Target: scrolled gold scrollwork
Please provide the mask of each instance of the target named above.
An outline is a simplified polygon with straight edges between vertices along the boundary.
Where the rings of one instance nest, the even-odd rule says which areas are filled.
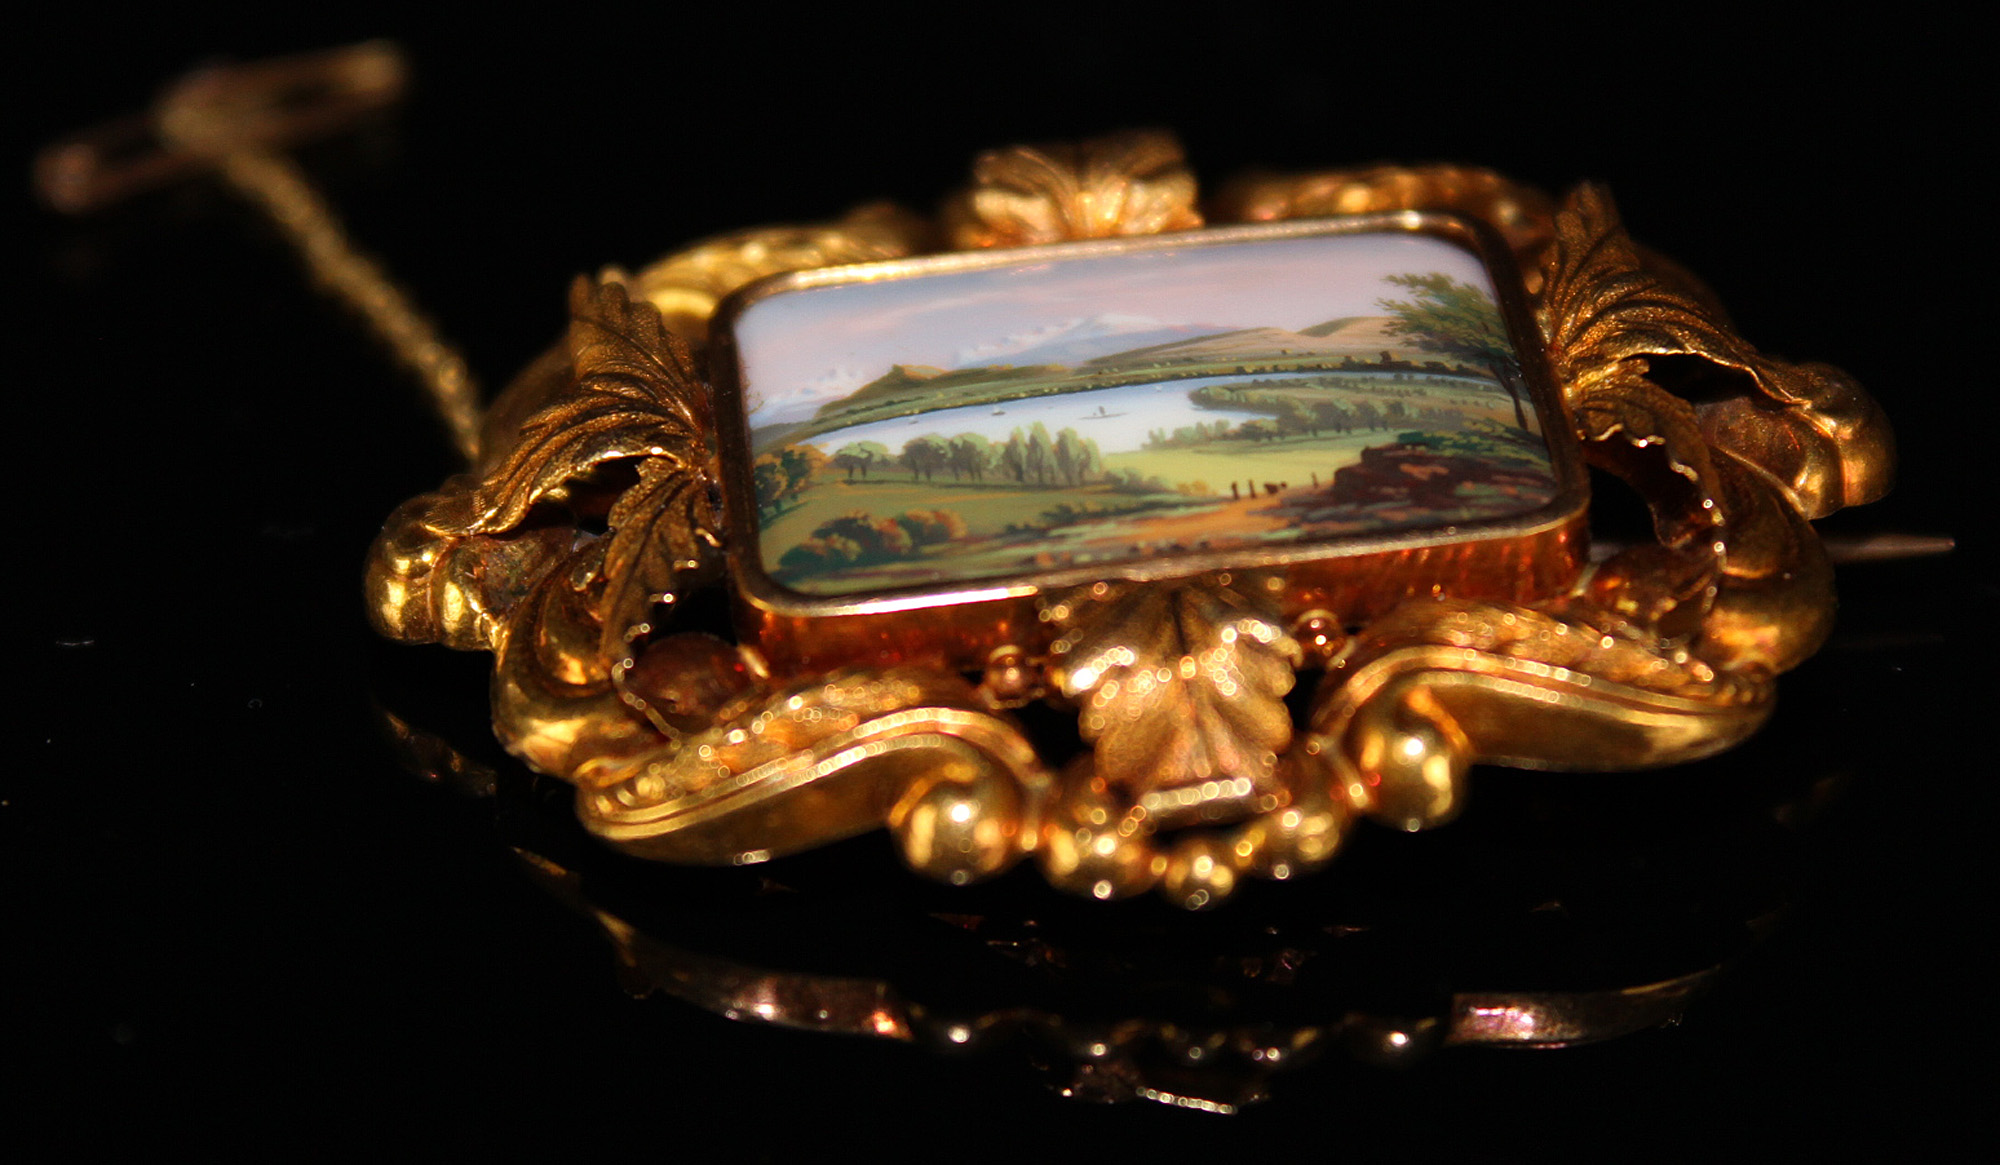
[[[470,516],[472,479],[456,478],[438,492],[417,496],[393,512],[372,550],[364,584],[370,621],[386,637],[409,643],[437,643],[459,650],[493,650],[503,635],[507,614],[520,602],[530,582],[571,549],[576,532],[560,527],[535,529],[504,537],[472,536],[460,534]]]
[[[567,776],[586,759],[652,744],[656,736],[613,682],[629,661],[629,643],[648,631],[651,608],[703,573],[719,544],[709,498],[704,389],[686,345],[664,328],[656,310],[618,285],[579,281],[572,290],[568,374],[559,384],[543,385],[551,371],[540,364],[528,373],[538,404],[477,475],[464,475],[397,511],[372,551],[368,582],[375,622],[397,638],[496,651],[495,726],[508,747],[541,770]],[[594,511],[604,519],[604,535],[582,533],[577,515]],[[607,473],[619,464],[633,466],[622,489],[606,480]]]
[[[587,547],[544,573],[512,614],[497,648],[492,690],[495,733],[508,750],[538,770],[570,780],[586,763],[641,752],[656,745],[659,733],[625,704],[613,683],[611,666],[599,653],[601,627],[589,588],[576,585],[595,567],[595,547]]]
[[[1697,628],[1655,619],[1668,634],[1694,633],[1693,646],[1721,666],[1782,672],[1815,651],[1830,625],[1833,603],[1830,566],[1807,521],[1848,500],[1867,500],[1886,489],[1893,462],[1893,446],[1878,408],[1845,376],[1822,366],[1784,364],[1757,353],[1676,269],[1650,260],[1626,235],[1607,194],[1587,185],[1572,194],[1557,222],[1538,311],[1554,365],[1589,451],[1623,446],[1627,453],[1601,462],[1637,486],[1653,507],[1663,548],[1680,556],[1713,559],[1712,579],[1702,591]],[[1656,552],[1641,549],[1632,560],[1608,562],[1591,583],[1591,597],[1631,615],[1675,572]],[[1634,464],[1640,449],[1650,450],[1690,487],[1669,489]],[[1679,381],[1709,378],[1698,404],[1666,390],[1660,379],[1670,373]]]
[[[576,768],[580,814],[590,831],[627,852],[673,861],[712,863],[759,861],[891,824],[915,866],[932,875],[959,884],[996,873],[1035,846],[1035,819],[1049,782],[1035,751],[1012,723],[982,707],[972,688],[959,678],[921,668],[853,669],[748,695],[731,715],[707,728],[632,756],[595,758]]]
[[[1411,601],[1368,626],[1316,699],[1303,752],[1306,763],[1352,807],[1400,828],[1417,829],[1448,821],[1463,808],[1466,770],[1475,760],[1531,768],[1632,769],[1688,761],[1729,747],[1755,729],[1770,711],[1769,675],[1725,671],[1606,609],[1573,598],[1538,608],[1501,603],[1441,599]]]

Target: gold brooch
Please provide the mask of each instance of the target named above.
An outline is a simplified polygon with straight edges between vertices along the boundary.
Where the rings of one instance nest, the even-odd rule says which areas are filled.
[[[365,105],[393,87],[393,62],[377,49],[181,86],[156,117],[181,157],[202,157],[278,215],[332,287],[360,305],[431,385],[474,467],[392,515],[366,570],[370,613],[390,637],[495,653],[494,724],[513,754],[574,786],[588,831],[626,853],[678,863],[754,863],[885,826],[916,871],[964,884],[1031,858],[1053,885],[1104,900],[1155,890],[1191,909],[1220,904],[1245,877],[1289,879],[1327,864],[1360,817],[1415,831],[1458,814],[1470,765],[1627,770],[1692,761],[1740,742],[1769,714],[1775,678],[1817,649],[1833,617],[1831,565],[1809,521],[1886,491],[1894,458],[1887,422],[1859,385],[1835,368],[1770,359],[1737,336],[1708,292],[1673,263],[1633,245],[1603,190],[1583,186],[1559,203],[1482,169],[1376,167],[1239,183],[1202,205],[1176,142],[1155,133],[981,155],[970,186],[933,218],[872,206],[833,223],[754,229],[700,243],[639,271],[577,281],[566,345],[533,364],[478,418],[463,369],[267,149],[303,131],[274,86]],[[1641,545],[1591,547],[1587,467],[1644,501],[1656,537]],[[87,149],[44,179],[93,189]]]
[[[1144,133],[1068,147],[997,150],[935,221],[872,208],[830,225],[749,230],[574,287],[568,347],[535,364],[492,409],[476,470],[400,508],[373,552],[370,609],[390,636],[495,652],[494,721],[511,752],[572,784],[587,829],[624,852],[674,862],[753,863],[886,825],[912,868],[960,884],[1032,858],[1053,885],[1103,899],[1156,889],[1186,907],[1215,906],[1245,877],[1291,878],[1326,864],[1359,817],[1415,831],[1457,814],[1471,764],[1628,770],[1690,761],[1736,744],[1767,716],[1776,676],[1816,650],[1832,619],[1831,570],[1809,520],[1883,493],[1893,461],[1888,427],[1867,395],[1835,368],[1774,361],[1743,342],[1689,276],[1628,240],[1605,193],[1585,186],[1558,206],[1489,172],[1440,166],[1332,172],[1232,188],[1204,216],[1175,142]],[[1658,540],[1593,558],[1588,549],[1586,464],[1634,488],[1650,509]],[[736,637],[675,614],[718,588],[727,595]]]

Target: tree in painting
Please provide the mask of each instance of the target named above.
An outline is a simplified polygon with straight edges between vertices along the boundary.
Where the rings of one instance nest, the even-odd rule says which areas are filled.
[[[1036,420],[1030,427],[1026,449],[1026,473],[1034,478],[1036,485],[1046,485],[1052,468],[1053,454],[1051,437],[1044,423]]]
[[[923,435],[907,442],[899,459],[901,464],[911,472],[913,482],[920,480],[930,482],[938,471],[948,467],[950,461],[948,444],[942,439],[931,435]]]
[[[811,445],[792,445],[758,458],[753,466],[753,478],[760,514],[766,516],[780,512],[790,504],[795,504],[816,473],[828,463],[826,455]]]
[[[963,433],[950,440],[947,446],[948,468],[954,480],[969,480],[983,483],[986,474],[996,460],[991,442],[984,436],[974,433]]]
[[[1387,329],[1417,347],[1487,368],[1510,394],[1518,428],[1526,430],[1528,426],[1519,393],[1520,372],[1518,360],[1494,302],[1484,290],[1441,273],[1389,275],[1385,281],[1410,290],[1411,300],[1381,299],[1377,304],[1396,317]]]
[[[834,451],[833,465],[847,474],[847,480],[852,481],[857,472],[866,481],[872,468],[888,466],[893,460],[886,446],[874,441],[849,442]]]
[[[1051,460],[1060,483],[1071,488],[1080,486],[1102,471],[1102,455],[1095,440],[1080,437],[1074,429],[1064,428],[1057,436],[1051,451]]]

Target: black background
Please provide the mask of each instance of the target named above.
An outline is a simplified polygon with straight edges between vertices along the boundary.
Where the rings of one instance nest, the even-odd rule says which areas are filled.
[[[1257,1154],[1313,1150],[1670,1157],[1739,1144],[1931,1143],[1959,1128],[1987,1089],[1991,675],[1992,313],[1989,87],[1949,29],[1888,32],[1544,12],[1474,23],[1432,12],[1339,19],[1237,3],[1192,16],[999,8],[786,19],[768,11],[620,14],[580,5],[503,18],[483,9],[298,14],[259,22],[220,12],[141,16],[70,4],[17,46],[8,124],[14,247],[10,659],[25,682],[0,803],[10,1124],[73,1149],[177,1142],[322,1154],[407,1144],[556,1150],[615,1140],[654,1152],[768,1158],[852,1144],[871,1156],[1007,1157],[1108,1146]],[[1735,757],[1624,782],[1483,773],[1467,820],[1417,840],[1371,835],[1323,878],[1493,876],[1484,855],[1602,837],[1592,860],[1693,830],[1691,869],[1769,864],[1777,917],[1679,1027],[1560,1053],[1447,1050],[1400,1070],[1333,1057],[1272,1079],[1273,1100],[1235,1118],[1062,1100],[1023,1054],[939,1056],[908,1047],[738,1025],[674,1001],[626,996],[600,933],[529,879],[489,806],[406,775],[376,728],[381,704],[420,718],[483,753],[483,660],[378,644],[360,614],[358,567],[382,516],[453,469],[416,396],[345,315],[313,296],[275,236],[209,183],[186,184],[77,223],[37,209],[26,192],[29,152],[54,136],[141,108],[161,84],[206,57],[253,58],[376,37],[408,47],[417,87],[396,117],[302,157],[347,220],[496,385],[557,337],[568,279],[745,224],[825,218],[872,197],[932,207],[979,148],[1153,124],[1178,130],[1203,178],[1394,159],[1475,161],[1548,188],[1606,181],[1634,234],[1708,278],[1752,341],[1775,353],[1837,362],[1869,385],[1897,424],[1905,466],[1891,499],[1830,521],[1831,531],[1954,534],[1962,548],[1949,558],[1844,569],[1842,627],[1824,653],[1785,681],[1776,720]],[[780,872],[811,894],[863,896],[892,911],[902,890],[876,837]],[[1782,803],[1800,824],[1766,863],[1703,822],[1748,820]],[[1028,875],[971,900],[982,910],[1068,916]],[[700,895],[712,884],[620,871],[633,894]],[[1295,916],[1324,892],[1284,886],[1240,905]],[[1537,800],[1591,805],[1520,842]],[[1142,933],[1177,925],[1143,902],[1107,916]],[[908,890],[917,913],[947,899]]]

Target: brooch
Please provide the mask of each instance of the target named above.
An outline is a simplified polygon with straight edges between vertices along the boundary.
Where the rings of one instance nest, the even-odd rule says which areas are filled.
[[[1031,859],[1054,886],[1105,900],[1156,890],[1186,908],[1215,906],[1247,877],[1292,878],[1326,864],[1359,818],[1417,831],[1459,813],[1472,764],[1622,770],[1692,761],[1743,740],[1769,712],[1776,677],[1818,647],[1833,616],[1831,569],[1809,520],[1884,492],[1893,456],[1887,424],[1863,390],[1835,368],[1769,359],[1737,336],[1699,283],[1628,239],[1605,192],[1584,186],[1559,204],[1486,171],[1448,167],[1342,170],[1233,187],[1203,213],[1176,143],[1138,133],[1076,146],[992,151],[935,221],[873,208],[831,224],[745,231],[573,287],[568,344],[531,367],[491,410],[475,469],[398,510],[368,565],[370,611],[389,636],[495,653],[494,723],[512,753],[573,785],[589,832],[629,854],[673,862],[749,864],[885,826],[915,871],[963,884]],[[1586,465],[1635,492],[1652,514],[1654,541],[1592,554]]]
[[[1383,166],[1241,182],[1202,202],[1176,142],[1157,132],[982,154],[968,186],[932,217],[876,205],[830,223],[753,229],[701,242],[633,273],[612,269],[572,287],[568,336],[476,416],[465,370],[266,149],[306,130],[272,83],[363,106],[394,88],[392,60],[349,56],[185,84],[163,103],[159,129],[274,211],[331,287],[359,305],[431,386],[473,466],[392,514],[366,566],[369,612],[391,638],[494,653],[493,723],[512,754],[573,786],[588,832],[624,853],[671,862],[747,865],[885,827],[913,870],[958,885],[1031,861],[1056,887],[1103,900],[1155,891],[1189,909],[1218,905],[1246,878],[1290,879],[1324,866],[1360,819],[1417,831],[1460,813],[1471,765],[1630,770],[1692,761],[1740,742],[1769,714],[1777,676],[1815,651],[1833,619],[1832,569],[1810,521],[1886,491],[1894,457],[1888,425],[1865,391],[1837,368],[1772,359],[1747,343],[1692,275],[1629,239],[1606,191],[1586,185],[1558,201],[1480,168]],[[1630,545],[1591,542],[1592,491],[1626,491],[1651,514],[1651,537]]]

